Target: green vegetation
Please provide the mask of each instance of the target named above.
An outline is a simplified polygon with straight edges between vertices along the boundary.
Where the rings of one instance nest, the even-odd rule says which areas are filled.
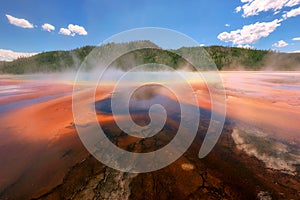
[[[300,66],[300,53],[282,53],[266,50],[255,50],[232,47],[214,46],[204,47],[205,51],[204,52],[202,47],[183,47],[179,49],[166,51],[149,41],[135,41],[137,42],[121,43],[109,43],[96,48],[93,52],[102,55],[113,52],[117,55],[116,51],[122,52],[122,50],[130,50],[138,47],[143,49],[130,52],[120,57],[111,64],[124,70],[128,70],[133,66],[149,63],[156,63],[168,65],[176,69],[191,67],[189,63],[178,54],[182,55],[189,60],[192,60],[195,65],[205,68],[209,68],[210,59],[214,62],[219,70],[225,70],[297,70]],[[45,52],[26,58],[22,58],[9,62],[0,62],[0,73],[21,74],[28,73],[51,72],[59,72],[61,71],[78,69],[85,58],[95,47],[93,46],[87,46],[69,51],[57,51]],[[208,55],[211,57],[208,60]]]
[[[29,73],[48,72],[57,72],[69,69],[79,68],[78,67],[83,60],[90,52],[94,47],[90,46],[85,46],[87,47],[79,48],[74,50],[68,51],[57,51],[45,52],[32,56],[33,57],[22,58],[9,62],[0,62],[0,72],[4,73],[19,74]]]
[[[233,47],[212,46],[210,47],[206,47],[207,52],[209,53],[214,61],[218,68],[219,69],[236,69],[240,67],[241,67],[248,70],[257,70],[261,69],[264,65],[264,59],[267,54],[271,53],[270,51],[262,50],[256,50],[248,49]]]
[[[134,51],[128,53],[123,55],[116,60],[110,65],[115,66],[125,71],[126,71],[133,68],[133,67],[149,63],[162,64],[169,66],[175,69],[179,69],[182,66],[189,65],[187,61],[185,60],[179,55],[171,51],[167,51],[162,49],[152,48],[144,48],[146,49],[141,49]],[[146,69],[151,71],[155,71],[156,69],[155,65],[151,65],[151,69]]]

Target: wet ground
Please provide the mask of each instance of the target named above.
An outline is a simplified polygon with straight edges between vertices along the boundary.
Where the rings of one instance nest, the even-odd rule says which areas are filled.
[[[1,123],[0,128],[0,199],[129,199],[261,199],[265,198],[280,199],[300,199],[299,131],[300,127],[297,122],[300,117],[299,73],[225,72],[222,75],[227,94],[227,119],[219,141],[211,153],[203,159],[198,159],[198,153],[208,126],[210,115],[210,104],[207,98],[207,91],[202,83],[191,81],[200,101],[201,119],[196,138],[187,152],[168,167],[149,173],[135,174],[119,172],[100,163],[87,152],[77,135],[73,120],[71,99],[72,85],[38,80],[0,79],[0,119]],[[106,136],[117,146],[130,152],[150,152],[164,147],[174,137],[181,119],[178,110],[178,103],[172,94],[152,87],[150,91],[137,93],[133,97],[130,105],[131,117],[136,123],[142,125],[149,123],[148,109],[152,104],[159,103],[164,105],[167,111],[168,119],[162,130],[155,136],[145,139],[136,138],[126,134],[120,130],[113,120],[109,103],[111,92],[109,88],[99,89],[95,104],[99,122],[105,130]],[[82,102],[89,105],[93,103],[82,94]],[[183,102],[191,107],[188,102],[188,98]]]

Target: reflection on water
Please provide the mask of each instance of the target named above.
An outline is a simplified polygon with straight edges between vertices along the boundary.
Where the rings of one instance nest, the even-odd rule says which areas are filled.
[[[180,106],[177,100],[169,97],[173,94],[169,91],[161,86],[150,85],[141,87],[134,92],[129,103],[129,108],[130,113],[134,115],[134,114],[147,113],[152,105],[157,104],[161,105],[165,108],[168,117],[173,118],[180,113]],[[95,102],[95,106],[97,112],[107,113],[112,114],[111,101],[111,97]],[[124,107],[125,103],[123,104],[116,105],[117,113],[113,113],[119,115],[126,114],[126,110],[128,110],[128,108]],[[122,92],[113,94],[121,101],[126,99],[123,96]],[[175,118],[178,120],[181,118]]]
[[[6,104],[0,105],[0,114],[6,112],[10,110],[14,110],[19,108],[27,106],[32,105],[46,101],[57,98],[64,96],[68,94],[70,94],[70,92],[66,92],[68,93],[62,93],[58,94],[48,95],[36,98],[34,98],[12,102]]]
[[[53,84],[48,82],[40,81],[30,81],[12,80],[6,81],[8,80],[0,80],[0,114],[12,110],[19,109],[19,108],[43,102],[71,94],[70,90],[67,92],[63,91],[63,87],[61,86],[57,87]]]
[[[13,93],[15,93],[21,90],[19,85],[0,85],[0,94]]]
[[[300,91],[300,86],[298,85],[277,85],[279,86],[274,86],[272,87],[284,90],[289,90]]]
[[[189,116],[181,116],[181,108],[178,101],[171,97],[173,94],[164,87],[155,85],[147,85],[142,87],[141,87],[134,92],[129,103],[129,108],[130,116],[127,116],[127,108],[123,106],[125,104],[118,104],[113,116],[123,119],[130,117],[137,125],[144,126],[148,125],[150,123],[149,110],[152,105],[159,104],[166,110],[167,120],[162,129],[162,130],[153,136],[141,139],[135,137],[127,134],[121,130],[119,128],[114,122],[106,123],[101,124],[101,116],[112,116],[111,97],[106,98],[99,101],[95,102],[95,108],[100,118],[100,123],[107,137],[116,145],[128,151],[147,152],[155,151],[163,147],[169,143],[177,133],[179,125],[182,119],[186,120],[189,123],[193,123],[195,114],[189,111]],[[200,126],[208,126],[208,122],[211,114],[208,110],[200,109],[200,107],[184,103],[181,104],[188,110],[195,110],[195,108],[200,111]],[[113,94],[122,99],[122,92]],[[130,128],[129,132],[134,132],[136,131]],[[133,141],[135,143],[129,143]]]

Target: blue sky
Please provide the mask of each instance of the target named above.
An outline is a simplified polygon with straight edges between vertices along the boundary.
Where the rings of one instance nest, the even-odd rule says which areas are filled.
[[[10,0],[0,0],[0,50],[11,50],[15,52],[40,52],[54,50],[66,50],[88,45],[96,45],[114,34],[130,29],[144,27],[160,27],[172,29],[183,33],[196,40],[199,44],[210,45],[239,46],[261,49],[273,49],[284,52],[300,51],[300,0],[242,0],[229,0],[225,1],[219,0],[169,1],[156,0],[142,1],[133,1],[112,0],[108,1],[92,0],[81,1],[77,0],[69,1],[38,1],[28,0],[24,1]],[[42,24],[46,30],[43,31]]]

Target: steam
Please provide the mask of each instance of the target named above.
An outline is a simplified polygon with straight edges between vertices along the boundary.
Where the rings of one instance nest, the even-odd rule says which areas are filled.
[[[300,57],[300,54],[282,53],[277,53],[271,52],[267,54],[264,59],[264,64],[262,68],[263,71],[274,71],[279,70],[290,71],[288,70],[295,71],[300,71],[300,65],[299,61]]]
[[[296,173],[296,169],[295,165],[300,163],[300,158],[294,153],[298,151],[295,149],[290,149],[293,147],[285,145],[283,142],[274,139],[263,133],[257,132],[247,127],[247,132],[240,129],[243,129],[240,125],[239,128],[236,128],[233,130],[232,137],[238,149],[245,151],[248,155],[254,156],[265,163],[267,168],[269,168],[281,171],[284,173],[295,175]]]
[[[268,51],[266,55],[263,56],[262,60],[255,65],[243,65],[242,62],[234,59],[232,63],[231,64],[227,66],[223,66],[222,71],[300,71],[300,65],[299,61],[300,57],[300,53],[282,53],[270,51]],[[247,59],[253,59],[254,63],[255,61],[255,57],[250,57]]]

